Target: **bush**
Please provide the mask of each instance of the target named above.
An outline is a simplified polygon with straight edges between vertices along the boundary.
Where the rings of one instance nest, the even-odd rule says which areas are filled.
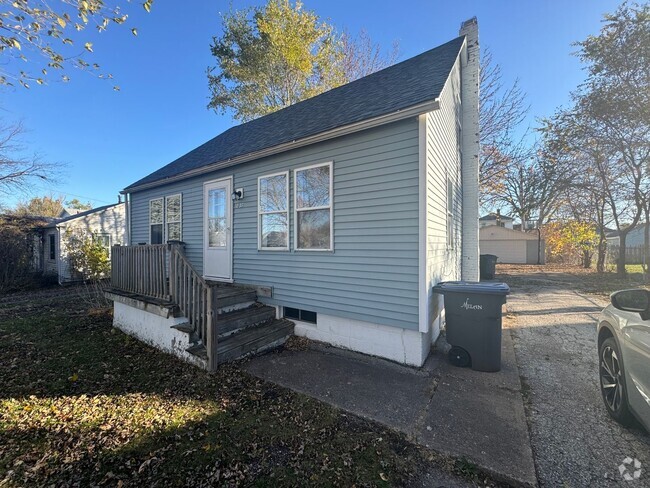
[[[33,218],[9,216],[1,216],[0,221],[0,292],[4,293],[33,286],[38,283],[40,274],[35,271],[36,253],[38,242],[38,235],[34,229],[41,222],[36,222]]]
[[[106,278],[110,275],[110,262],[109,253],[107,249],[89,233],[83,230],[75,229],[68,229],[66,232],[66,240],[67,256],[71,271],[77,274],[81,279],[94,281]]]

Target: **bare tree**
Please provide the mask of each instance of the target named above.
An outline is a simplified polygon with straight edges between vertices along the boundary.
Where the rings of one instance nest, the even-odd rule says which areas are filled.
[[[495,62],[490,50],[486,48],[481,57],[480,106],[479,122],[481,132],[480,139],[481,148],[480,171],[481,203],[485,205],[494,204],[502,190],[502,179],[508,170],[508,164],[530,158],[530,148],[527,142],[527,134],[517,133],[529,110],[525,96],[516,79],[512,85],[506,85],[503,79],[501,66]]]
[[[360,78],[390,66],[396,62],[399,56],[399,41],[394,41],[390,50],[386,52],[383,51],[380,44],[373,41],[365,29],[362,29],[355,38],[345,30],[341,36],[341,40],[343,51],[343,60],[342,58],[344,76],[347,81],[352,81]]]
[[[27,149],[20,140],[25,131],[22,123],[9,124],[0,122],[0,195],[11,195],[17,192],[25,192],[30,189],[30,185],[36,180],[53,181],[59,173],[59,165],[44,162],[37,156],[28,157],[23,155]]]

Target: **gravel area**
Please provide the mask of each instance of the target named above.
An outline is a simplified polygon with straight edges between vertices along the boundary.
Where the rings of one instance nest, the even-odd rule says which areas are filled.
[[[507,279],[513,291],[506,307],[509,313],[504,326],[512,328],[516,356],[524,388],[527,414],[534,457],[540,486],[551,487],[650,486],[650,437],[642,429],[627,429],[618,425],[608,415],[603,405],[599,390],[596,324],[599,312],[608,302],[601,297],[577,292],[580,278],[576,276],[546,275],[536,266],[528,276],[524,270],[516,274],[509,270]],[[619,472],[619,466],[626,457],[638,459],[642,464],[642,473],[639,481],[625,482]]]

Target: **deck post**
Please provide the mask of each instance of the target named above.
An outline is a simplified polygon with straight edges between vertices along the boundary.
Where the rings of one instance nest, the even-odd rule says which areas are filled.
[[[206,290],[207,296],[207,334],[206,349],[208,358],[207,365],[209,371],[216,371],[218,363],[217,352],[217,287],[211,286]]]

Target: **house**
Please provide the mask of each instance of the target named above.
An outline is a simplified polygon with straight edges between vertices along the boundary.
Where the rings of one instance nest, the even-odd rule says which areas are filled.
[[[481,254],[488,254],[497,255],[499,263],[516,264],[545,264],[545,240],[541,239],[537,231],[524,232],[494,225],[479,228],[479,243]]]
[[[39,237],[38,256],[35,260],[35,268],[45,275],[57,277],[58,282],[62,284],[80,279],[70,268],[67,254],[70,239],[77,235],[84,234],[100,241],[110,251],[112,245],[123,245],[127,244],[126,231],[126,204],[122,202],[100,207],[59,218],[51,219],[46,224],[39,227]]]
[[[490,213],[479,218],[479,227],[481,228],[492,225],[495,225],[509,229],[513,229],[514,218],[505,215],[501,215],[498,211],[495,213]]]
[[[478,26],[475,18],[463,23],[459,38],[393,66],[261,118],[234,127],[126,188],[130,245],[113,253],[114,325],[154,345],[212,370],[218,363],[283,340],[290,333],[415,366],[423,364],[444,320],[440,297],[432,292],[433,285],[442,280],[478,280],[478,107],[479,61]]]

